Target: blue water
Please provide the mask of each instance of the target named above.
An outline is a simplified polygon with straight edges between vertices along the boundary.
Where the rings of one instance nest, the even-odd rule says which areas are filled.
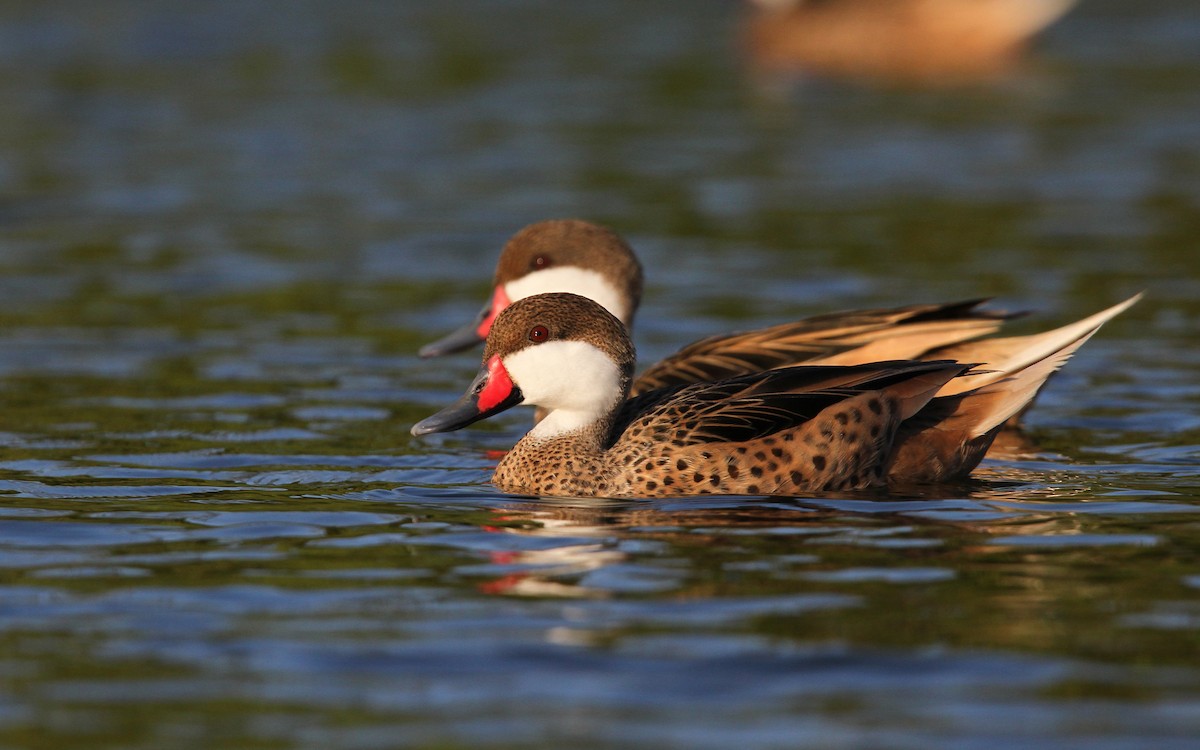
[[[1088,0],[1040,38],[1017,68],[998,78],[934,88],[752,75],[736,42],[741,6],[723,1],[578,4],[459,0],[436,4],[75,2],[0,7],[0,609],[0,746],[18,748],[773,747],[852,748],[1195,748],[1200,730],[1200,127],[1200,9],[1182,0]],[[1146,289],[1147,299],[1104,328],[1053,381],[1028,417],[1025,441],[1004,446],[966,483],[910,495],[579,502],[502,496],[487,484],[491,466],[530,423],[521,409],[460,433],[414,440],[408,427],[460,394],[479,364],[475,354],[424,362],[414,352],[479,309],[502,241],[528,221],[575,215],[611,224],[637,247],[649,279],[635,338],[646,362],[702,335],[844,308],[994,296],[996,306],[1034,311],[1012,329],[1029,332],[1076,319]]]

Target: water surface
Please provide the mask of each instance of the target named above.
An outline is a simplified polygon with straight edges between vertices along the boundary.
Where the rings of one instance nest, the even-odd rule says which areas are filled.
[[[851,747],[1192,748],[1200,731],[1200,161],[1200,13],[1192,2],[1089,0],[1044,36],[1019,68],[1000,79],[941,89],[889,88],[842,81],[765,81],[748,74],[735,44],[739,7],[726,2],[373,4],[217,2],[195,7],[131,1],[5,5],[0,17],[0,493],[0,743],[8,747]],[[1028,444],[984,463],[972,482],[911,495],[577,502],[508,497],[487,486],[490,466],[529,424],[520,409],[463,433],[413,440],[408,427],[459,394],[478,365],[473,355],[425,363],[414,351],[476,311],[503,239],[528,221],[571,214],[609,223],[635,243],[649,279],[636,339],[646,361],[705,334],[842,308],[994,296],[998,306],[1037,312],[1014,326],[1025,332],[1079,318],[1145,288],[1148,298],[1100,332],[1046,391],[1028,420]]]

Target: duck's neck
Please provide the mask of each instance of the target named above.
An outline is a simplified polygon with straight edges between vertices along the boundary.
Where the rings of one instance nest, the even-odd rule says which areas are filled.
[[[590,443],[594,440],[598,448],[604,442],[612,423],[612,415],[579,410],[555,409],[547,413],[524,437],[541,441],[551,441],[563,436]]]
[[[548,414],[499,462],[492,482],[501,490],[522,494],[593,496],[610,494],[609,478],[616,470],[608,464],[605,450],[619,411],[628,397],[635,357],[631,344],[625,339],[604,350],[587,340],[560,340],[524,348],[503,360],[513,382],[520,384],[529,404],[549,407]]]
[[[612,420],[612,415],[578,424],[579,416],[557,410],[552,412],[519,441],[502,459],[496,469],[492,481],[501,490],[518,494],[587,496],[606,495],[613,491],[609,483],[610,469],[605,462],[605,446]]]

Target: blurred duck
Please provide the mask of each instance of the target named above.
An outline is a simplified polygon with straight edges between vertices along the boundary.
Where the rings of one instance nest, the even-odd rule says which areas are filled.
[[[1066,329],[1052,342],[1039,340],[1012,357],[1013,367],[983,371],[955,361],[888,361],[869,364],[785,367],[709,382],[663,387],[629,398],[636,355],[624,323],[591,299],[568,293],[546,293],[515,301],[496,316],[488,334],[481,370],[461,400],[412,427],[414,436],[455,430],[522,403],[542,407],[547,415],[500,460],[492,481],[502,491],[527,495],[646,498],[705,494],[776,495],[886,487],[963,479],[975,468],[1005,421],[1024,408],[1047,380],[1106,320],[1133,303],[1133,299]]]
[[[833,76],[866,78],[889,81],[948,82],[985,77],[999,72],[1012,65],[1030,38],[1065,14],[1077,0],[753,0],[742,30],[742,43],[752,64],[764,71],[794,71]]]

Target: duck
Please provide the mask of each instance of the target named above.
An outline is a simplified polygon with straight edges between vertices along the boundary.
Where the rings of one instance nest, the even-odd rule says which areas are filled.
[[[1045,352],[1061,346],[1061,341],[1096,324],[1094,316],[1061,329],[1021,336],[983,338],[999,331],[1005,323],[1026,313],[981,308],[989,299],[981,299],[831,312],[754,330],[712,335],[687,345],[643,370],[631,383],[631,397],[663,387],[718,380],[799,364],[852,365],[881,361],[915,359],[950,359],[1008,371],[1027,364],[1028,352]],[[518,231],[503,246],[493,278],[491,295],[478,313],[469,323],[418,350],[422,358],[448,355],[483,343],[498,314],[516,301],[541,293],[568,292],[592,298],[617,318],[631,335],[644,286],[644,269],[630,245],[613,229],[582,219],[550,219],[531,224]],[[1103,314],[1111,317],[1135,303],[1140,295]],[[1019,427],[1024,410],[1014,415],[1009,426]],[[537,409],[534,420],[543,418],[545,410]],[[951,383],[945,396],[958,387]]]
[[[989,77],[1010,67],[1029,40],[1068,12],[1077,0],[751,0],[741,28],[741,41],[747,57],[757,70],[769,72],[801,71],[820,75],[905,83],[958,82]]]
[[[457,430],[523,403],[541,407],[546,415],[499,460],[492,477],[493,486],[509,494],[560,497],[660,498],[700,495],[777,495],[886,488],[961,480],[977,466],[1005,421],[1025,407],[1047,381],[1102,324],[1136,300],[1123,303],[1063,329],[1053,343],[1041,338],[1013,358],[1009,369],[983,369],[953,360],[893,360],[851,365],[798,365],[759,371],[719,380],[660,387],[630,398],[637,353],[624,323],[592,298],[552,291],[513,301],[495,317],[486,339],[481,369],[461,399],[410,428],[414,437]]]
[[[754,330],[714,335],[695,342],[645,369],[631,384],[631,396],[661,387],[719,379],[797,364],[857,364],[883,360],[943,358],[942,350],[995,333],[1007,321],[1024,314],[982,309],[986,299],[833,312]],[[543,292],[569,292],[595,299],[631,332],[644,288],[644,269],[629,244],[613,229],[582,219],[551,219],[527,225],[504,244],[494,274],[491,294],[479,312],[469,323],[418,350],[423,359],[459,352],[484,342],[498,314],[513,302]],[[970,348],[956,350],[955,358],[972,356]]]

